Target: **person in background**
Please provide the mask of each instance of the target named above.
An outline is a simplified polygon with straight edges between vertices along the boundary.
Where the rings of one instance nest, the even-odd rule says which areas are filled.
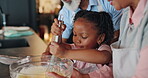
[[[110,46],[111,42],[112,39],[114,34],[114,30],[112,20],[109,14],[105,12],[95,12],[84,10],[82,10],[77,13],[74,20],[73,39],[74,44],[70,44],[62,43],[59,44],[55,42],[51,42],[51,45],[49,46],[50,50],[50,53],[56,56],[57,57],[70,59],[74,60],[74,65],[77,69],[81,73],[84,78],[94,77],[95,78],[113,78],[112,71],[111,58],[112,54]],[[59,21],[55,20],[55,22],[53,25],[53,26],[58,27],[58,23],[55,23]],[[62,30],[58,30],[55,32],[60,31]],[[99,63],[97,64],[94,63]],[[78,78],[77,76],[76,78]],[[109,32],[106,32],[107,31]]]
[[[119,41],[114,43],[111,45],[113,53],[113,70],[114,78],[148,78],[148,60],[147,62],[148,56],[148,0],[109,0],[112,5],[118,10],[123,9],[121,8],[126,8],[123,13],[123,14],[120,25],[120,32]]]
[[[59,15],[63,15],[64,19],[64,24],[66,25],[66,29],[65,30],[62,34],[62,42],[67,42],[68,40],[68,43],[72,43],[71,40],[72,38],[71,37],[73,26],[73,19],[76,13],[81,10],[95,11],[100,12],[100,11],[104,11],[110,14],[111,17],[113,21],[115,32],[116,30],[115,35],[115,39],[114,41],[118,39],[118,34],[120,33],[118,33],[120,22],[120,21],[122,14],[122,10],[118,11],[114,9],[114,7],[110,5],[110,3],[106,0],[61,0],[64,4],[63,8],[60,10]],[[54,29],[53,27],[51,32],[54,33]]]

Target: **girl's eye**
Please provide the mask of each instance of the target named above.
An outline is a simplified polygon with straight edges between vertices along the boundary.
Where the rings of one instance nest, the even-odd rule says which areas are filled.
[[[82,39],[87,39],[87,37],[85,36],[83,37],[82,35]]]
[[[73,36],[78,36],[75,34],[73,34]]]
[[[82,34],[81,37],[83,39],[87,39],[88,37],[88,35],[86,34]]]

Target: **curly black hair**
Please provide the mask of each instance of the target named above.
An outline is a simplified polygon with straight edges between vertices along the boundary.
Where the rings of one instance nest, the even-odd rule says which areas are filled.
[[[110,45],[111,44],[111,40],[113,39],[114,32],[113,23],[110,15],[107,13],[103,11],[101,12],[90,11],[84,10],[79,11],[75,16],[74,21],[74,23],[77,19],[82,18],[83,18],[92,23],[95,25],[95,29],[99,30],[98,31],[98,34],[105,34],[105,40],[101,43],[104,43]]]

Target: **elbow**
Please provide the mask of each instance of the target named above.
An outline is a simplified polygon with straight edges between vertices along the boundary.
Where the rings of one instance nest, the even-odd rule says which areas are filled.
[[[111,62],[112,60],[112,54],[111,53],[106,51],[104,54],[103,63],[103,64],[107,64]]]

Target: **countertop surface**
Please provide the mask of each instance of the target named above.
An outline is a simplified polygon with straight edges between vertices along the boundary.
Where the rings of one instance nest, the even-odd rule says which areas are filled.
[[[41,55],[45,50],[47,46],[41,38],[35,33],[34,34],[29,36],[17,37],[20,38],[25,38],[29,44],[29,47],[24,47],[12,48],[0,49],[0,55],[4,55],[15,56],[21,56],[36,55]],[[10,78],[9,71],[9,65],[7,65],[0,63],[0,78]]]

